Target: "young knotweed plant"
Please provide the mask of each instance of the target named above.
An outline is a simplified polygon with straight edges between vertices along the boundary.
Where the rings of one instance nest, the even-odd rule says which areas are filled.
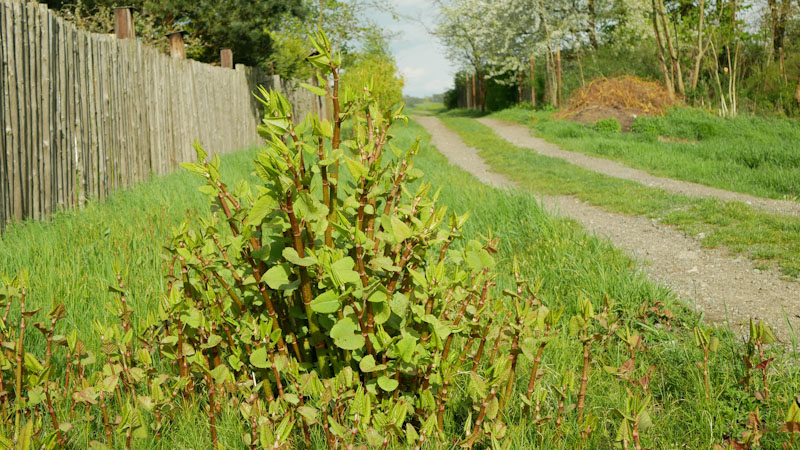
[[[742,381],[746,389],[749,385],[751,370],[760,370],[762,375],[762,390],[755,391],[754,395],[758,401],[768,402],[770,397],[768,379],[768,366],[775,358],[765,358],[764,350],[764,346],[773,344],[777,341],[776,337],[767,323],[763,321],[755,322],[751,317],[750,321],[748,342],[745,347],[745,354],[743,357],[745,364],[746,375]],[[758,357],[758,363],[754,364],[755,357]]]
[[[792,401],[786,412],[783,426],[781,427],[781,431],[789,434],[789,441],[783,443],[784,449],[790,449],[795,447],[796,435],[800,434],[800,395],[797,395]]]
[[[557,336],[553,331],[555,326],[558,324],[563,313],[564,307],[557,310],[551,310],[542,304],[535,312],[534,316],[527,324],[530,333],[523,340],[521,346],[522,353],[532,364],[527,386],[525,393],[520,396],[521,401],[523,402],[525,411],[530,411],[533,395],[538,379],[543,375],[540,370],[540,367],[544,351],[549,342]]]
[[[641,350],[646,348],[642,337],[637,331],[632,331],[629,325],[625,325],[618,330],[616,334],[619,339],[626,345],[630,357],[618,366],[604,366],[605,371],[635,386],[640,386],[645,392],[649,392],[649,384],[652,373],[656,368],[655,364],[650,366],[641,377],[636,378],[637,368],[637,355]]]
[[[579,313],[571,317],[568,328],[570,336],[577,337],[581,343],[582,347],[583,362],[580,381],[580,385],[576,410],[578,423],[582,424],[584,419],[583,414],[585,406],[585,401],[591,364],[591,348],[593,343],[602,338],[603,334],[593,333],[595,317],[594,308],[591,301],[583,295],[579,299],[578,309]]]
[[[701,328],[700,326],[695,326],[693,330],[695,345],[703,351],[703,360],[696,365],[701,369],[705,396],[707,402],[711,400],[711,391],[709,371],[709,364],[710,354],[718,352],[720,341],[716,336],[712,336],[712,329],[708,327]]]
[[[642,397],[637,395],[628,390],[623,409],[616,409],[615,411],[621,420],[616,436],[615,441],[625,450],[629,449],[632,442],[634,450],[642,450],[640,432],[648,429],[653,424],[647,410],[652,398],[648,395]]]

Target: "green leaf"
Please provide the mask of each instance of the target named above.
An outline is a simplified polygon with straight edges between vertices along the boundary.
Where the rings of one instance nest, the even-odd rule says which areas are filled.
[[[344,317],[336,322],[330,331],[330,336],[335,339],[339,338],[343,338],[348,335],[352,334],[358,329],[356,323],[352,318],[348,317]]]
[[[407,363],[411,362],[414,352],[416,345],[416,339],[410,336],[405,336],[397,342],[396,346],[399,354],[403,361]]]
[[[183,162],[185,163],[181,163],[181,166],[188,171],[194,174],[199,175],[205,177],[208,172],[204,165],[196,163],[189,163]]]
[[[398,218],[396,216],[392,216],[390,220],[391,221],[392,231],[395,239],[398,243],[402,242],[411,236],[411,231],[407,225]]]
[[[203,349],[207,349],[212,348],[216,346],[222,341],[222,337],[218,335],[213,335],[209,336],[208,341],[206,344],[201,345],[202,350]]]
[[[367,355],[363,357],[359,363],[359,369],[363,372],[373,372],[376,366],[374,357],[371,355]]]
[[[300,83],[300,86],[306,89],[312,93],[318,96],[325,96],[327,95],[327,91],[323,88],[315,86],[305,83]]]
[[[333,290],[328,290],[316,297],[310,304],[312,310],[317,313],[325,314],[337,312],[341,306],[338,294]]]
[[[285,259],[293,264],[300,266],[306,267],[314,265],[316,262],[315,258],[308,256],[300,258],[296,250],[290,247],[283,248],[282,254]]]
[[[336,346],[345,350],[350,350],[350,351],[359,349],[363,347],[365,343],[365,338],[361,335],[353,334],[334,339],[334,343]]]
[[[261,224],[266,215],[272,211],[276,204],[275,200],[267,194],[264,194],[256,200],[249,212],[245,223],[249,226],[257,226]]]
[[[482,269],[482,262],[480,257],[477,252],[467,251],[465,257],[466,255],[466,261],[468,265],[473,271],[477,271]]]
[[[17,445],[19,450],[28,450],[31,448],[33,436],[33,422],[34,421],[30,420],[23,426],[17,439]]]
[[[345,257],[333,263],[331,267],[336,277],[344,283],[356,283],[360,282],[360,277],[356,271],[352,270],[355,264],[353,259],[349,257]]]
[[[391,309],[396,315],[402,318],[405,317],[408,308],[409,300],[407,296],[401,293],[395,293],[392,298],[389,302]]]
[[[220,364],[212,370],[211,369],[210,373],[215,382],[219,384],[222,384],[229,381],[233,383],[234,379],[233,376],[227,366],[223,364]]]
[[[374,318],[374,322],[377,324],[382,324],[386,322],[390,317],[392,312],[390,308],[387,303],[372,303],[372,306]]]
[[[355,160],[348,157],[349,158],[344,159],[348,169],[352,175],[354,179],[358,180],[364,177],[368,173],[368,169],[364,167],[361,163]]]
[[[384,376],[379,377],[377,382],[380,387],[385,391],[390,392],[394,391],[398,386],[399,384],[397,380],[388,377],[384,375]]]
[[[301,406],[296,409],[306,420],[307,423],[312,424],[316,423],[318,420],[318,410],[312,407],[306,406]]]
[[[267,368],[268,366],[267,356],[267,352],[266,348],[262,346],[253,351],[250,356],[249,360],[252,365],[257,368]]]
[[[270,288],[278,290],[287,285],[290,284],[289,279],[290,271],[287,265],[282,264],[274,266],[268,270],[264,276],[264,279]]]

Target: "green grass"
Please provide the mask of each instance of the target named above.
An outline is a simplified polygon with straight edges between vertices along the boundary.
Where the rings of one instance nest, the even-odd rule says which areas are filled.
[[[751,258],[776,264],[784,274],[794,278],[800,277],[800,219],[783,215],[763,212],[738,202],[724,202],[713,199],[700,199],[672,193],[601,174],[575,166],[559,159],[540,155],[529,149],[516,147],[498,136],[488,127],[472,119],[446,116],[442,118],[446,125],[458,133],[466,143],[480,150],[480,154],[496,171],[506,174],[526,189],[547,194],[573,195],[592,204],[620,213],[656,217],[668,224],[676,225],[690,234],[706,233],[702,244],[709,247],[727,246],[731,251],[744,253]]]
[[[797,120],[741,115],[732,119],[725,119],[700,110],[687,108],[674,108],[662,117],[641,117],[636,120],[630,133],[612,133],[596,131],[590,126],[552,118],[552,112],[535,112],[518,109],[509,109],[495,113],[491,117],[529,125],[536,135],[570,150],[619,161],[629,166],[645,170],[653,174],[768,198],[797,200],[800,190],[800,124]]]
[[[446,109],[443,103],[429,102],[422,102],[412,105],[414,106],[407,106],[406,111],[413,114],[437,114],[444,113]]]
[[[712,399],[708,404],[703,399],[700,373],[695,364],[702,359],[702,353],[694,347],[691,329],[701,319],[680,306],[668,290],[647,281],[630,259],[602,240],[587,235],[576,223],[546,215],[531,196],[489,188],[450,164],[429,143],[426,135],[416,164],[426,173],[425,179],[441,189],[440,201],[455,211],[472,211],[464,231],[467,238],[490,233],[501,238],[498,257],[498,272],[510,274],[513,257],[520,261],[524,277],[541,282],[541,298],[550,308],[564,307],[563,328],[544,353],[542,385],[549,390],[543,414],[552,415],[556,406],[553,388],[565,370],[579,372],[581,360],[579,343],[566,335],[566,323],[582,294],[601,306],[603,295],[617,299],[612,311],[644,336],[647,349],[638,356],[636,377],[642,376],[649,365],[655,366],[650,382],[654,403],[649,410],[655,426],[643,432],[643,446],[654,448],[708,448],[712,442],[721,442],[726,431],[738,436],[757,402],[735,383],[744,374],[736,339],[722,328],[716,332],[723,342],[719,353],[711,357]],[[0,239],[0,272],[11,274],[23,268],[30,272],[29,304],[46,308],[54,298],[68,305],[67,328],[75,327],[95,352],[100,345],[89,332],[92,320],[109,320],[112,315],[103,307],[110,298],[106,288],[113,281],[114,265],[123,267],[132,303],[139,317],[154,309],[163,289],[162,247],[169,232],[188,215],[208,215],[204,199],[195,190],[200,181],[185,173],[176,173],[116,194],[103,203],[93,203],[83,210],[59,214],[48,222],[14,225]],[[626,347],[616,337],[595,348],[586,409],[600,420],[586,448],[610,448],[619,422],[613,410],[622,406],[629,385],[602,369],[606,366],[618,366],[628,358]],[[552,426],[525,425],[519,418],[519,407],[509,410],[503,420],[508,425],[511,448],[576,448],[577,427],[571,418],[562,428],[566,436],[558,436]],[[800,391],[800,374],[780,348],[769,351],[776,357],[771,408],[761,405],[761,417],[770,428],[777,428],[790,398]],[[138,448],[208,448],[208,429],[204,415],[196,408],[187,408],[165,434],[164,442],[136,442]],[[240,449],[242,426],[233,408],[225,407],[220,420],[220,446]],[[252,150],[224,157],[224,177],[228,182],[250,175]],[[653,317],[637,318],[637,309],[645,302],[661,302],[676,314],[671,327]],[[405,147],[425,132],[413,122],[409,127],[396,129],[398,146]],[[447,417],[447,428],[463,428],[466,410]],[[777,447],[780,436],[772,432],[763,439],[766,447]],[[510,276],[501,277],[498,289],[512,286]],[[455,397],[464,395],[465,386],[457,386]],[[526,385],[521,369],[518,387]],[[94,437],[85,435],[83,445]]]

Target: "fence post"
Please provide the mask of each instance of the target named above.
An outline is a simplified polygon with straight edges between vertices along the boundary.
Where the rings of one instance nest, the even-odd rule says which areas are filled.
[[[124,6],[126,7],[118,7],[114,8],[115,24],[115,32],[118,39],[136,39],[132,11],[132,7]]]
[[[186,57],[185,45],[183,37],[183,31],[177,31],[167,35],[169,40],[170,48],[170,53],[171,57],[178,59],[185,59]]]
[[[231,48],[222,48],[220,54],[221,67],[226,68],[233,68],[233,54]]]

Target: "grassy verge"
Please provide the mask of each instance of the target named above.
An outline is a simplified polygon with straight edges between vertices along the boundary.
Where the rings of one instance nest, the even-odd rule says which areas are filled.
[[[671,447],[706,448],[724,438],[723,432],[739,437],[749,413],[759,407],[766,427],[779,428],[783,411],[800,389],[800,374],[780,348],[768,352],[777,358],[771,366],[772,397],[768,404],[759,403],[736,383],[745,374],[737,340],[723,329],[713,332],[722,340],[719,351],[710,357],[710,400],[706,402],[700,369],[695,364],[703,360],[703,352],[694,345],[692,330],[700,319],[679,306],[669,291],[646,281],[626,256],[602,241],[587,235],[574,223],[547,216],[530,196],[491,189],[448,163],[425,139],[416,165],[426,172],[426,180],[442,188],[440,200],[454,210],[473,212],[464,231],[467,238],[490,233],[501,238],[498,256],[499,273],[511,273],[511,262],[516,257],[523,269],[523,276],[541,283],[540,297],[549,307],[566,309],[544,354],[539,383],[542,423],[523,418],[519,404],[504,416],[511,448],[577,448],[580,432],[573,413],[567,413],[560,428],[554,425],[562,379],[569,372],[579,379],[582,361],[580,343],[567,332],[569,316],[577,312],[577,301],[582,295],[592,300],[600,311],[605,295],[616,300],[609,312],[620,319],[621,324],[642,335],[645,345],[638,353],[630,379],[646,378],[653,402],[648,409],[654,425],[641,431],[644,447]],[[123,268],[137,318],[153,311],[163,289],[162,246],[169,231],[188,215],[207,215],[206,203],[196,191],[197,181],[180,172],[114,195],[108,201],[74,212],[58,215],[47,223],[30,223],[11,227],[0,242],[0,271],[10,273],[27,268],[31,278],[29,296],[32,306],[46,308],[54,297],[67,304],[69,327],[76,327],[91,349],[100,354],[99,342],[89,337],[92,320],[106,320],[112,315],[103,308],[109,298],[106,287],[113,282],[114,266]],[[610,372],[629,360],[628,345],[613,334],[593,347],[586,412],[598,420],[586,448],[610,448],[621,422],[614,409],[623,408],[629,391],[644,396],[642,384],[632,383]],[[200,448],[209,446],[207,419],[200,406],[185,408],[179,422],[171,424],[162,441],[144,440],[136,442],[138,448]],[[220,444],[226,448],[241,448],[243,427],[233,406],[225,406],[219,420]],[[225,157],[226,180],[250,176],[252,151]],[[398,145],[404,147],[424,131],[414,123],[409,127],[396,129]],[[467,411],[447,417],[446,428],[462,428]],[[777,432],[767,434],[761,443],[776,448],[784,437]],[[565,394],[566,411],[576,402],[577,386],[574,382]],[[527,370],[521,370],[517,385],[518,392],[525,392]],[[84,432],[77,448],[100,437]],[[513,281],[508,277],[499,280],[500,288],[510,287]],[[468,386],[457,386],[455,396],[467,395]]]
[[[481,154],[494,169],[509,176],[523,186],[535,192],[572,195],[590,203],[616,212],[657,217],[665,223],[675,225],[692,234],[706,233],[702,243],[709,247],[727,246],[732,252],[741,252],[765,265],[776,264],[785,275],[796,278],[800,275],[800,219],[760,211],[739,202],[723,202],[712,199],[699,199],[644,186],[634,182],[622,180],[575,166],[561,160],[540,155],[528,149],[516,147],[498,136],[488,127],[474,120],[456,117],[442,117],[443,121],[470,145],[480,150]]]
[[[636,120],[631,133],[613,133],[597,131],[588,125],[554,119],[551,112],[534,112],[518,109],[509,109],[495,113],[491,117],[525,124],[533,129],[536,135],[570,150],[615,160],[657,175],[699,183],[723,189],[771,198],[796,200],[800,194],[800,156],[796,144],[800,138],[800,121],[744,115],[731,119],[724,119],[699,110],[684,108],[675,108],[662,117],[642,117]]]

